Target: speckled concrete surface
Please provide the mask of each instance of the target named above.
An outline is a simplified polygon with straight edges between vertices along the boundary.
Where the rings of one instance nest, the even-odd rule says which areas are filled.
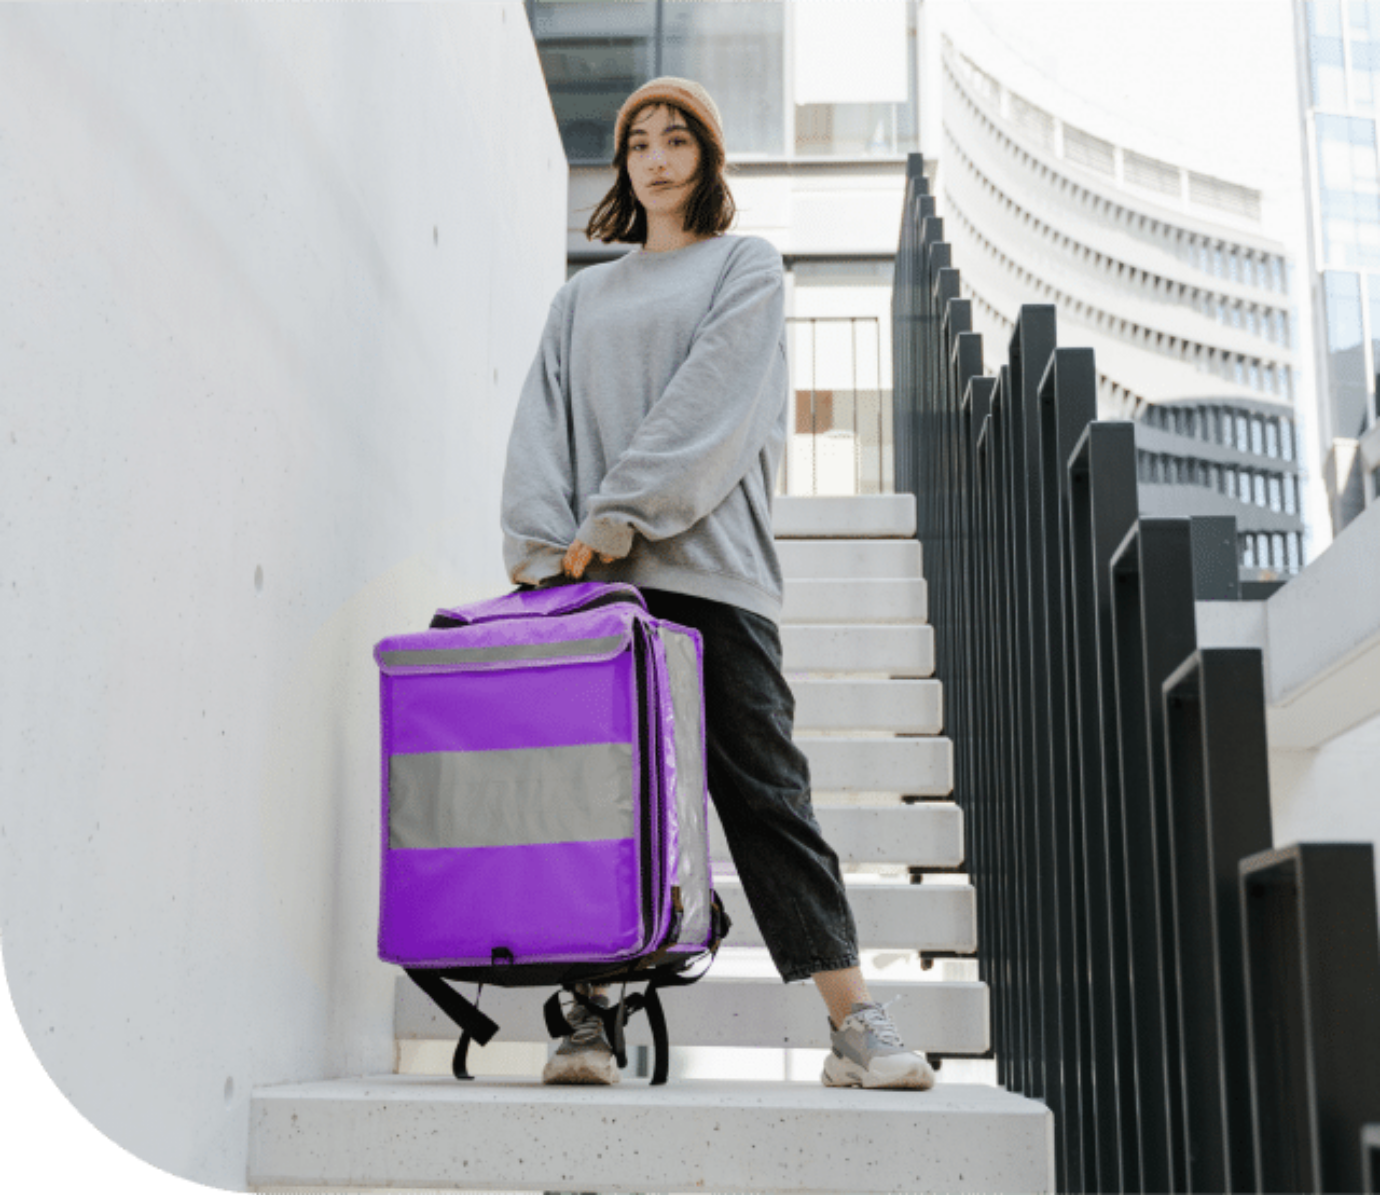
[[[1052,1189],[1052,1115],[1044,1105],[994,1087],[943,1084],[927,1092],[879,1092],[776,1083],[686,1081],[654,1089],[635,1079],[613,1088],[554,1088],[534,1080],[494,1079],[462,1085],[448,1078],[389,1075],[255,1090],[251,1115],[250,1185],[391,1186],[504,1190],[888,1192],[905,1191],[1046,1191]]]

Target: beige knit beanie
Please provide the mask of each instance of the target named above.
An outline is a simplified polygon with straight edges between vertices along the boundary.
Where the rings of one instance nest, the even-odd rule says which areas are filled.
[[[719,111],[709,94],[700,84],[688,79],[670,76],[662,76],[643,85],[630,95],[619,110],[615,127],[615,148],[621,143],[624,127],[638,109],[650,102],[665,101],[692,112],[707,126],[721,153],[725,152],[722,124]]]

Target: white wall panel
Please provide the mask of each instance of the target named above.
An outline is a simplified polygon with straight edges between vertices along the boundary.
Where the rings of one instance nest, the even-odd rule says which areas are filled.
[[[376,960],[379,782],[376,675],[370,649],[382,635],[425,626],[433,609],[506,589],[497,513],[508,426],[555,289],[563,282],[567,167],[521,3],[445,5],[6,6],[0,12],[0,637],[0,910],[7,981],[28,1036],[53,1081],[103,1133],[157,1166],[207,1184],[243,1188],[249,1091],[256,1085],[392,1069],[391,986],[397,970]]]

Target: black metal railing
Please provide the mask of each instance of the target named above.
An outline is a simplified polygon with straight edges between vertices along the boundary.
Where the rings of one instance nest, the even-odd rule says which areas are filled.
[[[980,972],[991,992],[993,1046],[1001,1084],[1046,1102],[1055,1115],[1058,1189],[1111,1191],[1358,1190],[1362,1181],[1362,1126],[1380,1119],[1380,959],[1371,846],[1310,844],[1274,850],[1270,816],[1263,667],[1260,650],[1199,646],[1196,602],[1239,599],[1235,519],[1140,516],[1133,425],[1097,420],[1093,351],[1058,346],[1053,306],[1023,306],[997,377],[983,375],[983,351],[918,155],[911,155],[893,298],[896,491],[914,493],[955,761],[955,798],[965,812],[967,861],[978,895]]]

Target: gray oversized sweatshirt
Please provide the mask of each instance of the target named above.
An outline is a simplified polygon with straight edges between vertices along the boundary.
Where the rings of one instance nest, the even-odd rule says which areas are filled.
[[[669,590],[732,604],[779,622],[783,585],[772,533],[772,493],[787,434],[788,390],[782,257],[772,243],[758,236],[723,234],[663,253],[635,250],[612,262],[587,267],[563,284],[551,304],[541,342],[522,389],[507,450],[501,510],[505,565],[513,583],[561,583],[561,557],[576,538],[617,560],[604,565],[596,553],[583,578]]]

